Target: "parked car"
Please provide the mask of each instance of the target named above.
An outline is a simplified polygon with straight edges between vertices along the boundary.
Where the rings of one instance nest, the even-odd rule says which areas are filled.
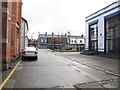
[[[37,61],[38,57],[38,50],[34,47],[25,47],[22,51],[22,60],[27,58],[28,59],[36,59]]]

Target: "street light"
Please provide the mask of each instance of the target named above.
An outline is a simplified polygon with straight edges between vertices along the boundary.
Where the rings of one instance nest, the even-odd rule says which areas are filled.
[[[66,36],[67,36],[66,32],[65,34],[65,50],[67,47],[67,40],[66,42],[67,38]]]
[[[62,35],[61,34],[62,38],[62,50],[63,48],[63,33],[61,33]]]
[[[77,36],[76,39],[76,50],[78,51],[77,39]]]
[[[70,31],[68,31],[68,46],[70,49]]]
[[[32,33],[31,38],[32,41],[33,39],[33,34],[34,34],[36,33]]]

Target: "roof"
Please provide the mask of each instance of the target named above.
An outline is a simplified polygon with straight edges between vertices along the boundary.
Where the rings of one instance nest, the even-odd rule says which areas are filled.
[[[84,38],[84,36],[82,34],[81,36],[75,35],[70,35],[70,37],[77,38]],[[65,37],[65,35],[53,35],[53,37],[56,37],[61,36]],[[41,38],[42,37],[46,37],[45,34],[39,34]],[[47,34],[47,37],[52,37],[52,34]],[[67,34],[66,36],[68,36]]]
[[[70,35],[70,37],[75,38],[84,38],[84,36],[82,36]]]
[[[27,26],[27,30],[29,31],[28,23],[27,20],[22,17],[22,20],[25,21],[25,22]]]
[[[90,15],[84,18],[87,18],[103,10],[119,2],[120,1],[117,1],[101,9]]]

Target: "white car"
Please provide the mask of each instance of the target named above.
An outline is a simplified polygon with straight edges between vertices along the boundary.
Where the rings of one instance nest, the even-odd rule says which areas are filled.
[[[38,57],[38,50],[34,47],[25,47],[25,49],[22,49],[22,60],[27,58],[30,59],[36,59],[37,61]]]

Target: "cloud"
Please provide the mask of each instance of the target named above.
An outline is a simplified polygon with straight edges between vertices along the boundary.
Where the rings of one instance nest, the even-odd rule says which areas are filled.
[[[23,0],[23,17],[28,20],[30,32],[30,34],[33,33],[33,32],[37,34],[40,30],[41,33],[49,32],[47,33],[55,32],[57,34],[59,32],[63,33],[61,32],[67,33],[65,32],[70,31],[72,35],[73,34],[79,35],[84,34],[85,34],[85,17],[97,11],[114,2],[115,0],[96,0],[28,0]]]

